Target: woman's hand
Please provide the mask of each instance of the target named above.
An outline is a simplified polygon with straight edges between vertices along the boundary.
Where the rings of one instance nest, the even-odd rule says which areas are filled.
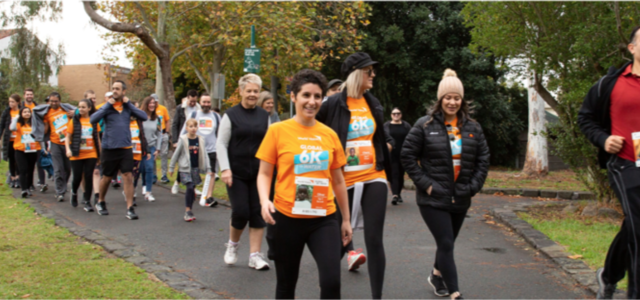
[[[151,159],[151,155],[149,152],[146,157],[146,160],[150,160]]]
[[[158,157],[159,154],[159,150],[156,150],[154,153],[154,157]]]
[[[221,176],[222,181],[228,186],[231,187],[232,185],[232,171],[229,169],[222,171]]]
[[[67,150],[66,152],[66,156],[69,158],[71,158],[73,155],[71,150]]]
[[[275,213],[275,209],[274,204],[270,201],[261,201],[261,213],[263,218],[266,223],[271,225],[275,225],[276,223],[272,216],[273,213]]]
[[[168,173],[169,177],[172,177],[173,175],[173,171],[169,171]]]
[[[433,185],[429,187],[426,192],[428,192],[426,193],[430,196],[432,192],[433,186]]]
[[[350,222],[346,220],[345,219],[342,223],[341,234],[343,245],[343,246],[347,246],[351,241],[352,239],[352,228]]]

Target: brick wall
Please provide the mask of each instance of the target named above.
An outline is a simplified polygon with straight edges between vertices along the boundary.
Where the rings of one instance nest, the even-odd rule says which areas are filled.
[[[62,66],[58,75],[58,85],[64,87],[65,91],[70,94],[71,101],[78,101],[82,99],[85,91],[91,89],[96,93],[98,103],[102,102],[104,98],[104,94],[110,90],[110,85],[112,80],[119,79],[125,81],[128,85],[127,74],[120,72],[115,72],[118,68],[112,68],[108,65],[90,64],[85,65],[68,65]],[[109,69],[113,69],[113,72],[109,72]],[[128,70],[124,69],[123,70],[128,73]],[[109,75],[114,77],[112,79]]]

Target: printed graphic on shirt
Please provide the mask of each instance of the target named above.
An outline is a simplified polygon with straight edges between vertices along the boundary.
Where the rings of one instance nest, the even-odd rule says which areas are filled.
[[[60,141],[60,142],[64,142],[66,138],[65,136],[68,122],[68,118],[65,112],[64,114],[58,115],[53,121],[54,131]]]
[[[94,148],[93,132],[93,128],[90,126],[82,126],[81,137],[80,150],[93,150]]]
[[[35,152],[37,151],[37,147],[36,142],[32,135],[30,129],[28,133],[26,132],[22,134],[21,138],[21,142],[25,147],[25,153],[30,153]]]
[[[196,141],[195,145],[190,145],[189,148],[189,152],[194,155],[197,155],[198,153],[199,147],[199,143],[200,142]]]
[[[329,179],[325,179],[301,177],[295,177],[296,191],[296,195],[293,208],[292,209],[292,214],[300,215],[319,216],[326,216],[327,208],[329,201],[328,193],[329,191]]]
[[[142,152],[140,139],[139,141],[139,128],[131,126],[130,128],[132,141],[132,150],[134,154],[141,154]]]
[[[329,166],[329,151],[322,151],[322,147],[316,146],[318,147],[301,145],[300,147],[304,149],[301,154],[294,155],[294,172],[296,175],[311,172],[328,170]]]
[[[201,134],[206,135],[210,134],[213,130],[213,126],[214,122],[211,118],[203,117],[198,120],[198,129]]]
[[[367,117],[356,116],[352,116],[351,121],[348,129],[347,140],[351,140],[356,139],[360,137],[370,135],[374,133],[374,125],[373,120]],[[364,109],[366,112],[366,108],[361,108]]]
[[[454,169],[454,178],[456,181],[460,172],[461,166],[461,157],[462,143],[460,129],[453,124],[457,124],[457,119],[451,122],[445,122],[445,126],[446,126],[450,143],[451,150]]]
[[[351,141],[347,142],[345,151],[347,159],[347,163],[343,170],[346,172],[352,172],[357,171],[366,170],[372,167],[374,162],[374,157],[375,153],[371,141]]]
[[[633,144],[635,157],[636,165],[636,167],[640,167],[640,132],[633,132],[632,135]]]

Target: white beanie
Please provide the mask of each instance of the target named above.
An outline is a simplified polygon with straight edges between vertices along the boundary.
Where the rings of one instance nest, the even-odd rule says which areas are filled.
[[[458,78],[456,72],[450,69],[446,69],[443,78],[439,84],[437,95],[437,99],[439,100],[447,94],[450,93],[455,93],[459,94],[464,99],[464,89],[462,83]]]

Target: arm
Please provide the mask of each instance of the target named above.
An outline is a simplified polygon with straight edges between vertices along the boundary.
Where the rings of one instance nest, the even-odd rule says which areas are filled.
[[[111,103],[108,101],[106,102],[105,102],[103,106],[90,116],[90,123],[92,124],[96,124],[101,120],[106,117],[108,113],[108,109],[112,107]]]
[[[273,219],[272,214],[276,212],[273,202],[271,202],[269,198],[270,194],[274,165],[265,161],[261,160],[260,165],[259,171],[257,179],[257,186],[261,207],[261,212],[262,216],[266,223],[273,225],[275,224],[275,220]]]
[[[472,196],[476,194],[482,187],[485,181],[488,174],[490,154],[488,146],[483,132],[481,128],[476,138],[478,142],[476,154],[476,159],[474,171],[470,180],[470,191]],[[477,126],[480,127],[479,123]]]
[[[602,107],[598,107],[598,82],[588,92],[578,113],[577,121],[581,130],[590,142],[598,148],[605,149],[605,142],[610,135],[597,120],[601,119],[597,115],[602,115]]]
[[[158,152],[161,148],[163,136],[162,131],[160,127],[158,127],[156,133],[157,140],[156,141],[156,152]]]
[[[175,165],[177,165],[178,161],[184,146],[183,147],[183,143],[179,142],[177,146],[170,161],[169,166],[169,175],[171,176],[173,172],[175,169]]]
[[[395,146],[395,141],[391,136],[389,130],[389,121],[385,123],[384,123],[383,127],[385,136],[386,143],[388,148],[390,153]]]
[[[228,155],[228,147],[231,135],[231,123],[227,115],[225,114],[221,121],[220,128],[216,144],[217,158],[220,168],[222,179],[227,185],[231,186],[232,182],[232,175],[229,162]]]
[[[401,151],[401,162],[405,170],[414,183],[417,188],[418,189],[425,192],[432,186],[433,181],[422,169],[418,164],[421,158],[422,150],[424,142],[423,130],[422,128],[427,118],[420,119],[410,131],[406,138]]]
[[[72,152],[70,148],[70,141],[72,138],[73,134],[68,134],[65,139],[66,156],[70,158],[71,156],[72,158]]]
[[[139,109],[129,101],[123,104],[128,106],[130,110],[132,115],[136,118],[142,121],[146,121],[148,118],[147,114],[143,111]]]
[[[346,188],[346,182],[345,184],[342,168],[331,169],[332,179],[332,185],[333,189],[336,199],[336,203],[338,204],[342,217],[341,235],[343,243],[343,246],[345,246],[350,242],[352,238],[352,234],[351,219],[348,201],[348,194]]]

